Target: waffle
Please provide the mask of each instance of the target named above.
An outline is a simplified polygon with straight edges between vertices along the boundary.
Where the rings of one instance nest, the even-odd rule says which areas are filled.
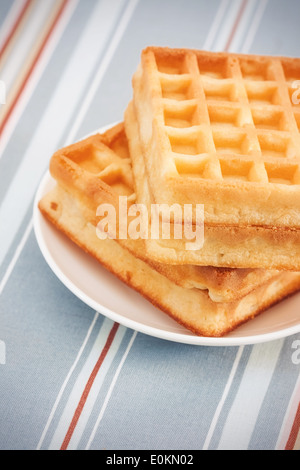
[[[232,267],[239,268],[274,270],[287,270],[300,271],[300,231],[280,229],[267,229],[255,226],[209,225],[205,219],[204,234],[204,244],[200,250],[186,250],[187,239],[177,240],[151,239],[145,240],[145,249],[149,258],[161,263],[179,265],[192,264],[202,266]],[[144,204],[149,208],[155,201],[149,187],[149,180],[143,155],[144,155],[139,136],[139,128],[133,103],[128,104],[125,114],[125,126],[133,168],[136,194],[138,202]],[[169,232],[175,233],[172,227]]]
[[[99,261],[103,267],[112,273],[127,285],[139,293],[156,307],[196,335],[211,337],[219,337],[223,336],[289,295],[300,289],[300,275],[291,273],[279,274],[238,301],[224,303],[212,301],[206,292],[198,289],[186,289],[177,285],[161,274],[150,265],[137,257],[115,240],[100,240],[96,234],[95,227],[87,221],[82,210],[82,204],[74,204],[74,197],[59,185],[55,189],[45,196],[40,203],[40,208],[45,217],[71,240],[87,253]]]
[[[96,233],[97,218],[96,213],[99,204],[108,203],[112,204],[117,208],[120,195],[127,197],[128,206],[135,203],[134,187],[126,137],[123,124],[116,126],[102,135],[96,135],[59,151],[51,158],[50,171],[57,184],[55,188],[40,201],[39,206],[42,213],[60,230],[85,251],[96,258],[100,263],[129,286],[139,292],[154,305],[196,334],[207,336],[222,336],[300,288],[300,274],[253,270],[221,269],[211,267],[183,266],[169,266],[154,262],[145,255],[144,240],[116,239],[99,240]]]
[[[294,81],[300,78],[300,59],[243,55],[163,48],[148,48],[143,51],[139,67],[133,78],[133,99],[139,125],[140,136],[153,202],[163,204],[205,204],[205,222],[212,225],[249,226],[280,229],[293,238],[292,230],[300,229],[300,107],[293,103]]]
[[[133,79],[134,100],[141,132],[141,143],[146,154],[151,188],[155,201],[169,204],[173,201],[185,203],[200,201],[206,205],[206,219],[208,223],[244,224],[291,227],[300,228],[300,128],[299,123],[300,107],[292,104],[293,82],[300,78],[300,59],[278,58],[185,50],[174,50],[163,48],[149,48],[143,51],[140,66]]]
[[[135,187],[127,139],[123,122],[101,135],[94,135],[85,140],[60,150],[53,155],[50,164],[50,170],[52,175],[59,183],[63,187],[72,194],[75,200],[82,201],[82,209],[86,219],[96,227],[98,220],[96,215],[98,205],[107,203],[112,204],[117,210],[119,203],[119,196],[126,196],[128,208],[136,202]],[[175,266],[157,262],[148,256],[145,247],[146,240],[133,240],[129,237],[121,239],[118,235],[120,231],[116,230],[116,237],[121,245],[130,251],[136,256],[150,264],[158,271],[180,286],[186,288],[196,288],[208,291],[212,300],[226,302],[241,298],[258,286],[279,274],[277,270],[218,268],[211,266],[179,265]],[[119,219],[116,223],[119,227]]]

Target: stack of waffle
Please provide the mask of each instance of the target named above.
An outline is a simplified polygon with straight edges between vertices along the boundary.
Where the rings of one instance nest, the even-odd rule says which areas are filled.
[[[294,83],[300,76],[300,59],[277,58],[161,48],[148,48],[142,52],[141,62],[133,78],[133,97],[124,114],[124,121],[102,134],[95,135],[59,151],[51,158],[50,171],[58,185],[39,202],[40,211],[60,230],[129,286],[139,292],[157,307],[197,335],[222,336],[300,289],[300,107],[293,103]],[[171,237],[154,239],[149,235],[153,221],[151,208],[158,206],[183,208],[192,207],[188,223],[195,229],[198,223],[196,208],[200,204],[204,210],[204,237],[202,245],[187,249],[187,240],[174,237],[175,229],[184,222],[175,211],[160,211],[161,224],[169,222]],[[120,203],[126,201],[126,236],[120,236],[120,226],[124,227],[124,221],[117,218],[114,234],[99,235],[100,207],[114,207],[116,214],[121,214]],[[130,209],[146,207],[147,236],[129,237]]]

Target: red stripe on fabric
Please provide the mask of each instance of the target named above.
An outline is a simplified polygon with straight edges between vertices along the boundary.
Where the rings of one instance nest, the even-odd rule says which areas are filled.
[[[289,438],[286,445],[285,450],[293,450],[296,442],[300,427],[300,403],[299,403],[297,411],[293,425],[290,433]]]
[[[233,26],[232,30],[225,47],[224,50],[225,51],[227,52],[229,49],[235,34],[245,9],[248,2],[248,0],[244,0],[243,3],[242,3],[239,11],[235,22]]]
[[[93,370],[86,385],[74,414],[68,430],[63,442],[60,450],[66,450],[69,444],[83,409],[91,389],[95,379],[108,352],[114,339],[120,324],[115,323],[113,327],[110,332],[105,345]]]
[[[43,53],[45,48],[61,17],[66,7],[70,0],[64,0],[57,14],[54,19],[54,20],[37,53],[20,87],[5,116],[0,126],[0,137],[3,132],[17,104],[27,84]]]
[[[19,14],[10,32],[0,50],[0,60],[1,58],[16,32],[20,25],[28,9],[32,2],[32,0],[27,0]]]

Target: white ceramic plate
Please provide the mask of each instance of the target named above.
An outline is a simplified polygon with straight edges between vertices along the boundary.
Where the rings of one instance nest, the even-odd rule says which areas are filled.
[[[37,206],[39,201],[55,184],[48,172],[42,180],[36,195],[34,206],[34,227],[37,240],[42,253],[46,261],[55,274],[69,290],[86,304],[98,312],[127,327],[148,335],[171,341],[193,345],[220,346],[234,346],[266,342],[289,336],[300,332],[300,293],[282,302],[261,315],[222,338],[209,338],[196,336],[178,324],[162,312],[155,308],[140,295],[125,285],[102,267],[99,263],[80,249],[52,226],[40,213]]]

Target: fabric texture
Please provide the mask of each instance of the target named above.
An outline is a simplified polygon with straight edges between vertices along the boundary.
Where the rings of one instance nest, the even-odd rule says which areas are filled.
[[[131,79],[143,48],[152,45],[292,56],[299,55],[300,32],[299,28],[300,4],[297,0],[191,0],[0,0],[0,79],[5,88],[5,100],[0,109],[0,444],[0,450],[70,449],[111,450],[261,449],[265,450],[300,449],[299,425],[300,421],[300,334],[268,343],[237,347],[213,347],[191,346],[162,340],[136,332],[114,322],[87,306],[66,289],[48,267],[38,247],[33,230],[32,216],[34,195],[54,151],[107,124],[121,120],[131,94]]]

